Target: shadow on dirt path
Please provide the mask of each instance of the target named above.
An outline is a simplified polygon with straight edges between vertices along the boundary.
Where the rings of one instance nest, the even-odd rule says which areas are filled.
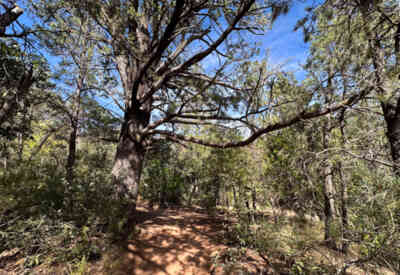
[[[222,274],[213,264],[213,258],[217,253],[221,253],[229,247],[223,243],[224,237],[224,226],[227,222],[222,215],[211,216],[199,209],[192,208],[157,210],[150,210],[144,207],[138,207],[136,215],[136,228],[139,232],[134,239],[127,240],[126,251],[123,261],[123,267],[125,270],[124,274],[164,274],[168,275],[191,274]]]

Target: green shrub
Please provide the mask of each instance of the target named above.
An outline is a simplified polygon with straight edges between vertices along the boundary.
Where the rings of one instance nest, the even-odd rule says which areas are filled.
[[[83,260],[88,261],[98,260],[101,256],[102,252],[110,242],[121,234],[121,228],[114,228],[124,211],[123,202],[115,201],[111,198],[112,188],[110,177],[106,170],[102,172],[98,170],[84,171],[84,174],[77,173],[75,182],[72,186],[68,185],[64,177],[64,171],[46,163],[42,165],[20,166],[0,174],[0,253],[17,249],[18,258],[24,259],[22,268],[27,270],[43,263],[59,263],[68,262],[72,263]]]

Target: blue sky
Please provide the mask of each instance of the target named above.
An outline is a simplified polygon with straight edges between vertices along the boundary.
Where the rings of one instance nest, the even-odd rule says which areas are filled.
[[[285,69],[297,71],[296,76],[301,79],[305,76],[301,69],[300,64],[304,63],[307,57],[308,51],[308,45],[304,42],[301,30],[294,32],[293,30],[298,20],[304,17],[306,4],[299,1],[295,1],[294,4],[287,15],[280,16],[274,23],[273,28],[262,37],[263,49],[270,49],[269,58],[269,62],[273,65],[284,65]]]
[[[281,66],[281,69],[294,71],[297,78],[300,80],[304,79],[306,73],[301,69],[301,65],[305,62],[308,52],[308,45],[304,43],[303,36],[301,31],[294,32],[293,30],[298,20],[304,17],[306,4],[303,2],[308,2],[308,5],[315,1],[294,0],[292,5],[287,15],[281,15],[274,23],[271,29],[267,31],[265,35],[259,36],[256,38],[258,42],[261,42],[261,50],[260,58],[263,58],[269,51],[269,63],[272,67]],[[26,12],[21,16],[20,20],[23,24],[30,25],[34,24],[32,16],[26,8]],[[47,57],[49,62],[52,66],[56,66],[57,58],[49,56],[46,52],[42,53]],[[18,2],[23,6],[24,0]]]
[[[256,42],[260,43],[260,55],[254,59],[260,60],[268,57],[269,70],[273,70],[279,68],[279,70],[291,71],[295,72],[295,76],[300,80],[304,79],[306,74],[302,69],[301,65],[305,63],[309,49],[308,44],[304,43],[302,30],[294,31],[295,24],[306,15],[305,8],[311,4],[315,4],[315,1],[298,0],[294,0],[288,14],[279,16],[270,29],[266,30],[265,34],[256,36],[248,35],[251,42]],[[215,55],[211,55],[202,62],[206,69],[215,69],[216,65],[218,68],[218,60]]]
[[[304,74],[301,70],[300,64],[304,63],[306,59],[308,50],[308,45],[304,43],[302,33],[301,31],[294,32],[293,29],[297,21],[305,15],[305,7],[314,1],[295,0],[287,15],[282,15],[275,21],[271,30],[268,30],[266,34],[258,37],[258,41],[262,43],[261,49],[262,49],[260,58],[264,57],[269,48],[269,61],[271,65],[284,65],[283,68],[289,70],[297,70],[296,76],[302,79]],[[30,25],[34,23],[28,10],[21,16],[20,20],[23,24]],[[49,60],[54,66],[54,60]],[[25,1],[20,1],[21,5]],[[309,2],[307,4],[303,2]]]

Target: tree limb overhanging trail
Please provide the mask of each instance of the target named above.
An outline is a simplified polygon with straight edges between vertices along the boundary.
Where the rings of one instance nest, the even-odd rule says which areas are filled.
[[[337,111],[341,109],[348,108],[357,103],[365,94],[361,93],[360,95],[355,95],[344,101],[340,103],[331,106],[327,106],[316,111],[304,112],[300,113],[294,117],[290,119],[279,122],[268,126],[257,131],[247,138],[241,141],[235,142],[230,142],[222,144],[214,143],[207,142],[193,137],[188,137],[168,131],[160,130],[154,130],[153,133],[162,135],[167,137],[173,140],[194,143],[210,147],[221,148],[228,148],[239,147],[248,145],[253,142],[262,135],[294,125],[302,120],[306,120],[319,117]]]

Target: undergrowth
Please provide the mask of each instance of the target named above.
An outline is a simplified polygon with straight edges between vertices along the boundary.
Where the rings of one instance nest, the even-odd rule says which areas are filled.
[[[69,269],[68,273],[75,274],[83,270],[88,262],[99,260],[109,245],[121,236],[124,220],[122,219],[124,206],[122,202],[110,200],[111,188],[110,179],[106,173],[99,173],[94,170],[91,174],[87,171],[77,176],[73,185],[68,185],[63,175],[56,171],[63,171],[50,165],[46,167],[40,166],[19,166],[22,168],[0,173],[0,269],[4,269],[22,274],[28,273],[37,266],[53,266],[63,263],[68,263]]]
[[[352,240],[349,252],[345,254],[339,251],[328,248],[323,239],[323,223],[319,221],[313,221],[297,215],[291,216],[282,215],[278,217],[264,213],[260,215],[252,222],[249,215],[244,215],[239,211],[236,217],[238,221],[226,228],[228,242],[233,248],[228,250],[222,255],[218,255],[214,258],[214,262],[219,262],[219,266],[224,268],[227,274],[248,260],[247,250],[256,251],[265,262],[266,266],[272,267],[267,274],[397,274],[400,251],[395,236],[399,236],[399,232],[394,230],[384,230],[375,233],[373,240],[366,226],[362,228],[352,223]],[[364,239],[355,238],[364,231]]]

